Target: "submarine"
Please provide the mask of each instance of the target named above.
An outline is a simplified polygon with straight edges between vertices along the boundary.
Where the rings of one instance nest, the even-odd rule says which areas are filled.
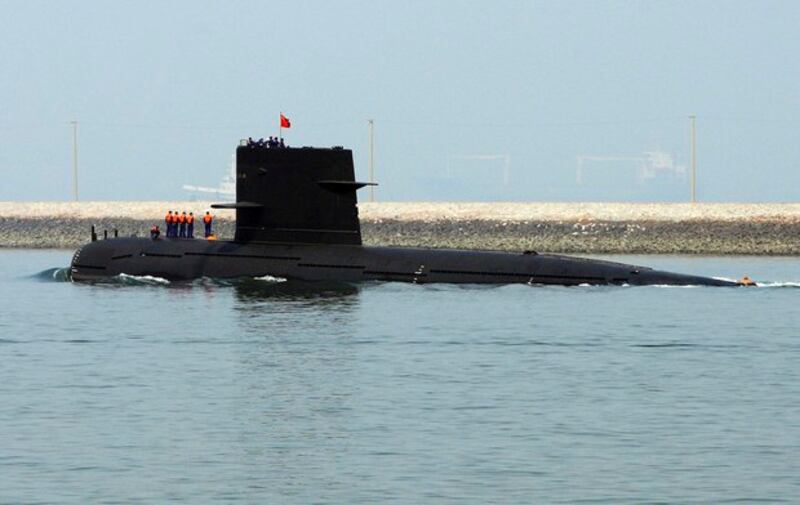
[[[211,208],[235,210],[236,220],[234,240],[214,240],[175,238],[111,237],[100,241],[92,231],[92,240],[74,253],[70,268],[72,281],[97,281],[120,275],[155,276],[171,280],[189,280],[204,277],[225,278],[273,276],[302,281],[397,281],[419,283],[445,283],[563,285],[673,285],[738,286],[744,283],[699,276],[681,274],[621,263],[529,251],[514,252],[452,249],[363,246],[357,204],[357,190],[372,183],[355,181],[352,151],[339,146],[330,148],[304,147],[269,148],[242,143],[236,149],[236,202],[215,204]]]

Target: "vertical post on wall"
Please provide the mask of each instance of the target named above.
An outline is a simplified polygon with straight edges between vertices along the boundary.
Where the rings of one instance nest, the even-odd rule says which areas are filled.
[[[691,202],[696,204],[696,116],[694,115],[689,116],[690,122],[691,150]]]
[[[374,122],[373,118],[368,120],[369,130],[369,182],[374,184]],[[374,203],[374,186],[370,185],[369,188],[369,201]]]
[[[73,131],[73,197],[74,201],[79,201],[78,184],[78,163],[77,140],[77,132],[78,122],[74,120],[71,123]]]

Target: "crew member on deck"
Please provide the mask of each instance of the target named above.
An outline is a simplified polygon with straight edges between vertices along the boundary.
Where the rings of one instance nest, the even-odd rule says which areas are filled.
[[[194,237],[193,235],[194,223],[194,217],[192,212],[190,212],[187,218],[187,237],[191,239],[195,238]]]
[[[203,221],[205,226],[205,237],[208,238],[212,233],[212,228],[213,216],[207,211],[203,217]]]
[[[186,230],[187,218],[185,210],[181,215],[178,216],[179,230],[179,237],[182,238],[186,238]]]
[[[173,217],[172,212],[170,209],[165,217],[165,222],[166,236],[171,238],[172,234],[172,229]]]
[[[156,240],[158,239],[160,235],[160,231],[159,226],[154,224],[151,228],[150,232],[151,238],[151,239]]]

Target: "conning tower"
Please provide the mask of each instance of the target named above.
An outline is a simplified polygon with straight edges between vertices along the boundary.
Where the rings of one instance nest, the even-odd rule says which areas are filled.
[[[236,204],[214,204],[214,208],[236,208],[235,242],[259,242],[362,245],[357,205],[356,190],[370,184],[355,181],[352,151],[340,147],[326,148],[271,148],[256,146],[238,146],[236,153]]]

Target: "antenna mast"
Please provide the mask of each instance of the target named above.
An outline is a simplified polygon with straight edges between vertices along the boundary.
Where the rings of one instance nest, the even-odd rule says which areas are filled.
[[[694,115],[689,116],[690,122],[691,148],[691,202],[696,204],[696,116]]]

